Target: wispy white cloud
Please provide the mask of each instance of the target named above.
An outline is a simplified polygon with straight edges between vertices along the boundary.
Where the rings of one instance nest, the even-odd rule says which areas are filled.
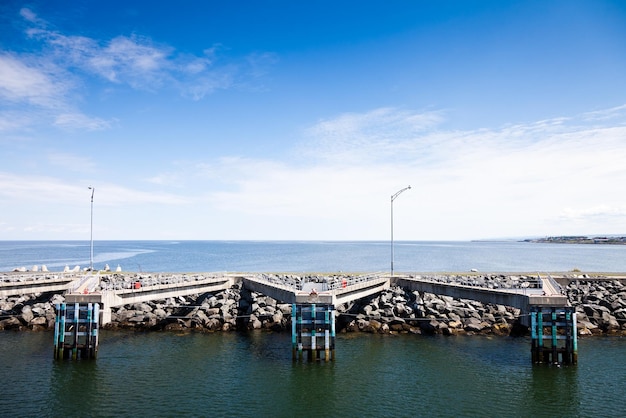
[[[561,214],[562,219],[571,221],[574,220],[578,221],[593,218],[591,219],[609,220],[617,218],[626,218],[626,207],[614,207],[606,205],[598,205],[600,206],[589,207],[569,208],[565,208]]]
[[[84,130],[91,131],[107,129],[111,126],[111,122],[95,117],[90,117],[81,113],[63,113],[58,115],[57,115],[53,124],[58,127],[74,130]]]
[[[383,235],[386,228],[385,219],[389,197],[395,190],[410,184],[414,187],[404,198],[399,210],[405,209],[410,225],[403,228],[406,236],[436,239],[541,235],[552,233],[582,233],[601,230],[601,224],[612,231],[626,231],[626,218],[622,215],[626,200],[619,192],[626,181],[626,169],[623,164],[626,159],[626,128],[620,120],[612,124],[587,126],[583,115],[498,128],[463,131],[443,130],[438,123],[445,121],[439,112],[415,112],[386,108],[360,114],[341,115],[335,119],[322,121],[307,131],[307,143],[300,146],[297,157],[291,160],[277,160],[236,157],[219,159],[197,166],[196,177],[212,185],[207,192],[208,201],[219,210],[245,217],[290,218],[319,225],[320,220],[345,219],[345,225],[358,220],[369,227],[357,232],[351,231],[347,237],[372,238]],[[280,229],[279,223],[271,226]]]
[[[9,173],[4,173],[0,172],[0,198],[13,199],[20,202],[31,201],[50,201],[55,199],[67,201],[73,199],[82,188],[62,182],[58,179],[50,177],[25,177]]]
[[[64,96],[70,87],[67,82],[63,81],[59,75],[59,70],[52,65],[47,65],[43,63],[36,65],[30,65],[25,62],[29,59],[21,59],[13,54],[5,53],[0,53],[0,96],[4,100],[19,103],[28,103],[39,106],[48,107],[58,106],[61,102],[60,98]]]
[[[62,168],[66,170],[84,173],[93,172],[96,166],[93,160],[87,157],[69,153],[57,152],[52,152],[47,155],[48,162],[54,166]]]
[[[544,165],[545,169],[539,170],[544,175],[551,173],[550,166],[573,171],[588,168],[596,171],[613,170],[626,149],[623,139],[626,128],[626,124],[619,123],[605,126],[587,126],[580,122],[586,117],[561,118],[522,125],[512,125],[494,129],[484,129],[468,131],[445,131],[438,126],[443,119],[440,112],[415,113],[385,108],[359,115],[343,115],[333,120],[323,121],[310,129],[311,139],[306,146],[307,156],[316,155],[319,159],[338,162],[345,161],[360,163],[388,163],[400,165],[426,163],[430,167],[445,166],[446,170],[455,171],[467,169],[473,172],[484,170],[495,164],[512,167],[519,163],[523,167]],[[519,170],[520,176],[528,176],[533,174]]]
[[[33,124],[48,121],[54,126],[65,129],[98,130],[110,128],[111,122],[97,117],[89,116],[77,109],[75,97],[70,97],[81,83],[72,68],[79,68],[88,73],[97,75],[110,82],[118,84],[123,83],[135,88],[153,90],[166,84],[179,86],[182,95],[198,100],[218,89],[228,88],[233,85],[236,68],[232,66],[212,67],[215,49],[207,49],[207,56],[199,57],[186,56],[179,59],[172,56],[172,47],[154,45],[150,39],[133,35],[129,37],[119,36],[104,43],[82,36],[70,36],[48,29],[48,24],[31,10],[23,8],[20,15],[33,26],[27,30],[28,36],[40,40],[50,47],[52,52],[43,50],[39,56],[33,53],[19,54],[0,50],[0,96],[7,110],[0,118],[0,131],[15,131]]]
[[[15,51],[0,51],[0,96],[6,109],[24,115],[13,122],[0,118],[0,131],[18,130],[28,123],[51,124],[59,128],[74,130],[98,130],[111,128],[111,122],[96,116],[87,115],[79,109],[80,96],[89,85],[88,78],[93,76],[113,85],[125,85],[135,89],[154,92],[164,89],[176,89],[181,96],[195,100],[200,100],[218,90],[244,86],[251,80],[259,77],[274,62],[271,54],[253,54],[236,62],[221,63],[218,54],[225,49],[219,44],[211,45],[199,56],[177,52],[172,46],[155,43],[151,38],[137,34],[119,35],[107,40],[101,40],[79,35],[66,34],[56,29],[32,10],[26,7],[21,9],[20,16],[28,26],[25,33],[30,39],[41,42],[41,50],[22,53]],[[26,115],[37,115],[27,119]]]
[[[41,236],[40,234],[65,234],[63,235],[78,233],[86,233],[88,229],[86,224],[76,224],[54,223],[49,224],[45,223],[37,223],[33,224],[30,224],[24,227],[23,231],[30,234],[35,233]]]
[[[167,71],[169,66],[168,57],[170,48],[157,48],[148,39],[135,36],[128,37],[118,36],[110,41],[103,47],[93,45],[92,49],[80,51],[87,56],[85,62],[85,68],[115,83],[126,83],[135,88],[151,90],[160,87],[168,76]],[[63,49],[71,49],[71,45],[64,44]],[[79,66],[79,61],[74,63]]]
[[[230,88],[234,83],[234,70],[227,66],[222,68],[209,71],[204,71],[201,73],[193,74],[193,79],[191,80],[187,77],[183,77],[176,82],[179,87],[182,96],[194,100],[200,100],[218,90]]]
[[[624,234],[626,226],[626,205],[622,199],[616,202],[614,207],[609,204],[597,204],[593,201],[587,201],[581,202],[577,205],[563,208],[561,212],[552,217],[552,222],[562,228],[568,234],[583,234],[587,235],[604,234],[612,235],[615,234]]]
[[[612,119],[619,118],[623,119],[626,114],[626,103],[625,105],[617,106],[612,108],[599,110],[586,113],[582,115],[583,119],[587,121],[606,121]]]
[[[15,230],[15,228],[14,226],[9,224],[10,223],[0,221],[0,231],[7,232],[11,232]]]
[[[279,60],[278,56],[274,53],[264,52],[266,53],[252,53],[247,57],[248,67],[249,68],[248,72],[252,77],[257,78],[265,76],[269,71]]]
[[[13,111],[8,111],[4,112],[0,112],[0,132],[5,132],[21,130],[27,127],[33,123],[32,115],[23,112]],[[1,138],[0,142],[2,142]]]
[[[75,84],[71,75],[60,67],[46,59],[38,59],[30,55],[20,56],[13,54],[0,52],[0,97],[3,101],[3,107],[7,109],[0,117],[0,131],[18,131],[36,124],[40,124],[48,122],[56,126],[67,129],[79,129],[96,130],[108,128],[110,123],[99,118],[90,117],[77,110],[73,104],[71,95],[75,88]]]
[[[88,185],[69,182],[55,177],[33,176],[21,176],[10,173],[0,172],[0,200],[5,199],[18,202],[54,202],[67,204],[80,202],[84,201]],[[192,202],[193,198],[157,191],[137,190],[114,184],[102,184],[97,187],[96,193],[101,197],[100,204],[106,206],[120,206],[150,204],[173,205],[180,205]],[[64,159],[68,163],[75,157],[68,157],[58,156],[57,163]]]
[[[65,67],[74,67],[99,76],[113,83],[125,83],[135,88],[150,89],[160,86],[164,79],[168,77],[168,70],[172,68],[168,57],[171,52],[171,48],[154,46],[150,39],[135,35],[129,36],[118,36],[104,43],[88,37],[67,35],[48,29],[40,24],[27,30],[27,36],[42,41],[52,49],[54,61]]]
[[[126,84],[135,89],[154,91],[167,86],[176,86],[184,96],[197,100],[219,89],[227,89],[233,87],[237,78],[258,77],[273,61],[271,54],[253,54],[236,64],[218,64],[217,52],[224,49],[219,43],[205,49],[202,56],[180,53],[168,45],[155,43],[150,37],[134,34],[117,36],[109,40],[101,40],[75,35],[68,35],[48,28],[47,22],[37,17],[34,11],[24,8],[21,15],[33,25],[26,32],[29,37],[39,40],[51,48],[55,62],[62,66],[77,68],[87,73],[96,75],[112,83]]]
[[[123,208],[127,213],[131,208],[154,217],[184,217],[196,220],[198,227],[216,237],[308,239],[380,239],[388,234],[389,196],[409,183],[413,186],[396,205],[398,239],[462,239],[515,236],[599,233],[622,233],[626,231],[626,198],[620,193],[626,181],[626,142],[626,126],[618,119],[609,124],[585,126],[584,115],[493,129],[467,130],[443,130],[436,120],[446,121],[439,115],[387,108],[323,121],[307,131],[307,143],[294,150],[293,158],[279,159],[236,156],[200,161],[177,161],[147,179],[144,187],[131,188],[109,183],[97,185],[98,207]],[[5,173],[0,175],[0,199],[23,202],[69,202],[79,206],[85,203],[86,184],[71,184],[53,177],[18,176]],[[80,160],[79,156],[59,154],[49,156],[57,164],[74,164]],[[184,221],[163,221],[164,229],[183,228]],[[387,121],[392,125],[393,136],[384,132]],[[338,146],[328,138],[338,138]]]
[[[422,159],[428,156],[432,141],[437,139],[432,130],[443,120],[442,112],[434,111],[418,113],[389,108],[382,108],[361,114],[353,113],[343,114],[336,118],[320,121],[309,129],[307,133],[313,143],[302,150],[307,154],[314,155],[329,161],[338,161],[349,162],[366,160],[372,162],[383,160],[392,157],[404,159],[410,156],[420,155]]]

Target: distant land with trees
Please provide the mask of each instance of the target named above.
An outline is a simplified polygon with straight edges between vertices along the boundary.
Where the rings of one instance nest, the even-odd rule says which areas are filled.
[[[549,237],[530,239],[525,239],[524,242],[545,243],[554,243],[577,244],[598,244],[621,245],[626,245],[626,236],[599,236],[595,237],[583,236],[555,236],[553,237]]]

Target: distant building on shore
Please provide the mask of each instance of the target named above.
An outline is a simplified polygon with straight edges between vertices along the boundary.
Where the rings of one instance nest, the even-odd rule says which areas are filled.
[[[555,243],[578,244],[614,244],[618,245],[622,244],[626,244],[626,236],[600,236],[596,237],[580,236],[556,236],[552,237],[548,237],[535,239],[526,239],[525,242],[546,243]]]

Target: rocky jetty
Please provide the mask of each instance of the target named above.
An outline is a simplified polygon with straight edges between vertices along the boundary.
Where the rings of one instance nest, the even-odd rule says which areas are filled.
[[[9,296],[11,297],[0,298],[0,330],[20,329],[40,330],[53,329],[56,315],[54,308],[55,304],[64,302],[64,296],[56,294],[29,294],[31,295]]]
[[[440,296],[428,293],[410,292],[398,287],[394,287],[370,299],[357,301],[350,306],[344,305],[338,307],[338,329],[348,332],[357,331],[376,333],[403,332],[418,334],[431,334],[440,333],[446,335],[465,333],[483,333],[503,335],[510,335],[520,314],[519,309],[498,305],[483,304],[477,301],[456,299],[448,296]]]
[[[288,329],[291,321],[291,305],[279,303],[274,299],[255,292],[251,292],[242,288],[239,283],[232,288],[214,294],[210,293],[185,297],[180,297],[121,307],[113,309],[112,322],[106,328],[166,330],[190,330],[211,332],[250,329],[265,329],[279,331]]]
[[[579,335],[604,334],[613,334],[626,335],[626,286],[620,280],[608,280],[596,281],[585,278],[570,282],[565,289],[566,294],[571,304],[576,307]]]
[[[406,290],[399,287],[394,287],[371,297],[337,306],[337,332],[437,334],[479,334],[512,335],[523,334],[526,330],[518,324],[519,309],[501,305],[484,304],[480,302]],[[270,297],[242,288],[240,283],[224,291],[160,300],[114,308],[112,314],[112,322],[105,327],[115,329],[197,331],[206,332],[259,329],[277,331],[290,330],[291,305],[280,303]],[[573,276],[563,290],[576,310],[580,335],[595,335],[599,334],[626,335],[626,286],[620,280],[580,275]],[[54,304],[64,302],[64,296],[56,294],[35,294],[0,298],[0,329],[33,330],[53,329],[55,317]],[[441,274],[421,277],[435,280],[489,288],[524,288],[536,286],[537,280],[531,277],[508,275],[449,275]],[[321,276],[267,275],[268,280],[292,283],[300,288],[314,282],[333,289],[347,279],[351,282],[362,280],[357,276]],[[146,286],[156,279],[148,275],[128,274],[112,274],[101,282],[105,288],[128,288],[139,279]],[[160,280],[196,280],[203,277],[181,275]]]

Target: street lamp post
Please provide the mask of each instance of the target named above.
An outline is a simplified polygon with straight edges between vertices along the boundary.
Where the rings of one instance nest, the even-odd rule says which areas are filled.
[[[87,188],[91,190],[91,208],[90,239],[90,271],[93,271],[93,200],[95,191],[95,187],[90,186]]]
[[[412,188],[409,184],[409,186],[400,190],[391,196],[391,276],[393,276],[394,270],[394,236],[393,231],[394,233],[393,220],[393,203],[396,198],[403,192]]]

